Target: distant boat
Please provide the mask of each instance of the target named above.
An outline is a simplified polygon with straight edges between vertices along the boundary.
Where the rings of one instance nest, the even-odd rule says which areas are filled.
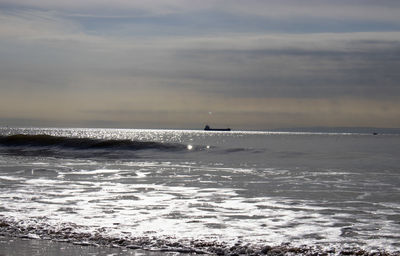
[[[207,124],[204,129],[206,131],[231,131],[231,129],[229,128],[224,128],[220,129],[222,128],[218,129],[214,128],[210,128],[209,124],[208,126]]]

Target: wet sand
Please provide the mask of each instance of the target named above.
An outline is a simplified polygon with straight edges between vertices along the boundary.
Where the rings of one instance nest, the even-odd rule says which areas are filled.
[[[0,235],[0,256],[68,256],[72,255],[77,256],[88,256],[92,255],[101,256],[168,256],[211,255],[226,255],[235,256],[246,255],[261,256],[265,255],[268,256],[320,256],[349,256],[353,255],[362,256],[400,256],[399,252],[393,253],[389,253],[382,251],[369,252],[361,250],[324,251],[312,250],[309,248],[295,248],[283,246],[272,247],[266,246],[260,250],[251,252],[247,251],[242,252],[226,248],[218,248],[205,254],[189,253],[184,253],[176,251],[157,251],[138,249],[132,249],[125,247],[115,247],[87,245],[80,245],[69,242],[64,242],[40,239],[33,239],[17,237],[12,237],[5,235]]]
[[[43,256],[95,255],[102,256],[159,256],[178,255],[182,256],[199,255],[237,256],[244,255],[259,256],[263,255],[272,256],[337,256],[353,255],[362,256],[400,256],[400,251],[390,253],[383,250],[373,251],[367,251],[355,248],[347,248],[327,249],[329,248],[303,246],[297,247],[292,246],[288,243],[275,246],[243,243],[238,240],[234,245],[222,242],[215,241],[211,242],[202,240],[189,240],[178,242],[171,241],[154,237],[128,238],[112,238],[101,236],[101,234],[93,235],[89,233],[80,233],[72,232],[68,229],[60,230],[56,232],[43,225],[39,229],[27,228],[16,223],[0,221],[0,256],[12,256],[16,255]]]
[[[49,240],[20,238],[5,236],[0,236],[0,256],[72,256],[70,255],[79,256],[88,256],[92,255],[101,256],[163,256],[173,255],[177,253],[163,252],[156,252],[145,250],[136,250],[125,248],[112,248],[104,246],[85,246],[64,242],[58,242]]]

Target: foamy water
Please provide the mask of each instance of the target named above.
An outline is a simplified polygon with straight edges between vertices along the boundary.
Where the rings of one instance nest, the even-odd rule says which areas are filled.
[[[400,136],[394,135],[277,133],[249,132],[227,132],[139,130],[74,129],[2,129],[0,141],[0,221],[30,228],[30,234],[43,234],[35,231],[45,228],[61,232],[67,228],[77,233],[101,234],[109,238],[152,237],[162,240],[179,241],[199,240],[225,242],[232,245],[238,241],[253,244],[265,244],[276,245],[289,242],[295,246],[305,245],[329,248],[358,247],[370,250],[383,249],[391,251],[400,251],[400,180],[399,171]],[[46,134],[53,137],[39,138],[34,136],[14,138],[12,134]]]

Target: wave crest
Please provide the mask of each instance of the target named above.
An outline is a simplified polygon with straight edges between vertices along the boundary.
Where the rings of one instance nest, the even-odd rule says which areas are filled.
[[[186,146],[182,144],[165,143],[150,141],[117,140],[111,139],[112,140],[105,139],[83,138],[67,137],[55,136],[40,134],[42,135],[36,135],[16,134],[18,135],[0,136],[0,146],[9,147],[29,147],[52,148],[62,148],[80,150],[102,149],[131,150],[144,150],[148,149],[157,150],[174,151],[186,149]]]

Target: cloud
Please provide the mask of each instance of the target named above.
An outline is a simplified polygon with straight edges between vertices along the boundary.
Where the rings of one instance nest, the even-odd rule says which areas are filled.
[[[254,87],[254,94],[282,96],[289,92],[291,96],[321,96],[325,90],[330,96],[336,88],[336,95],[351,93],[352,87],[358,94],[357,87],[379,86],[383,87],[392,86],[394,91],[398,76],[396,70],[399,65],[398,53],[400,48],[400,32],[316,33],[304,35],[294,34],[231,34],[212,36],[179,36],[125,37],[92,35],[86,32],[78,23],[58,17],[54,13],[34,11],[15,14],[0,14],[0,36],[3,41],[2,46],[3,57],[9,61],[1,64],[5,70],[10,69],[10,62],[13,70],[52,70],[48,77],[63,71],[70,77],[71,71],[77,80],[90,75],[109,76],[115,78],[119,76],[146,77],[155,83],[182,84],[200,90],[206,90],[210,83],[210,90],[238,94],[251,92]],[[30,77],[34,76],[33,72],[28,72]],[[3,77],[13,75],[8,72]],[[386,95],[394,95],[389,90]],[[43,79],[41,72],[36,72]],[[367,90],[366,95],[372,92]]]
[[[365,20],[383,21],[387,22],[391,21],[395,22],[399,22],[399,18],[396,13],[400,7],[399,1],[387,0],[383,1],[359,0],[339,0],[335,1],[325,0],[307,0],[303,1],[291,0],[274,0],[264,1],[260,0],[252,1],[248,4],[244,4],[245,1],[237,0],[235,1],[224,1],[227,9],[237,14],[248,15],[256,15],[266,17],[270,17],[282,19],[307,19],[340,20],[346,19],[351,20]]]
[[[369,19],[385,21],[399,21],[398,12],[400,5],[398,1],[394,0],[384,0],[379,2],[371,0],[339,0],[335,1],[323,0],[305,0],[301,1],[293,0],[226,0],[195,0],[191,1],[181,0],[150,0],[146,1],[136,0],[116,0],[112,1],[100,0],[89,0],[83,1],[75,0],[63,1],[41,0],[32,1],[22,0],[1,0],[0,4],[4,6],[9,6],[39,8],[44,9],[83,12],[90,12],[94,13],[102,11],[105,13],[112,13],[117,9],[120,13],[118,14],[128,13],[135,14],[139,13],[156,15],[175,14],[188,12],[209,11],[228,12],[236,15],[270,17],[283,19],[301,17],[343,19],[343,18],[367,20]]]
[[[255,95],[262,97],[310,97],[354,95],[365,97],[375,97],[379,95],[390,97],[398,94],[398,71],[399,66],[400,32],[315,33],[306,35],[292,34],[230,34],[214,36],[186,36],[120,37],[89,35],[78,23],[60,18],[51,12],[25,11],[16,15],[4,14],[0,15],[0,36],[3,40],[1,51],[6,62],[1,63],[3,81],[10,77],[7,84],[15,86],[25,78],[27,83],[45,85],[70,84],[79,84],[84,87],[108,87],[100,80],[107,81],[114,80],[114,86],[122,86],[129,83],[129,76],[138,84],[147,84],[156,87],[189,88],[206,93],[221,93],[226,95],[251,97]],[[14,75],[16,70],[20,70],[18,76]]]
[[[302,125],[361,125],[398,126],[398,104],[400,93],[399,81],[400,57],[400,32],[393,31],[302,33],[255,31],[244,32],[218,25],[218,33],[199,33],[195,30],[186,34],[185,20],[190,12],[200,13],[195,7],[201,3],[194,1],[192,6],[187,6],[187,2],[170,1],[154,6],[144,1],[132,2],[114,2],[117,8],[131,8],[141,10],[131,15],[138,17],[157,16],[170,17],[171,13],[186,13],[179,18],[180,33],[135,33],[131,31],[145,31],[149,28],[162,30],[166,25],[157,20],[127,19],[122,13],[111,11],[105,19],[113,19],[113,15],[120,17],[112,27],[113,33],[97,24],[91,29],[81,20],[82,16],[96,19],[103,14],[95,10],[89,16],[89,2],[48,2],[40,0],[34,3],[37,9],[13,9],[8,7],[0,11],[0,103],[0,117],[10,119],[64,120],[110,124],[120,122],[127,126],[138,122],[148,126],[161,122],[170,128],[182,121],[193,128],[208,117],[208,112],[212,111],[223,124],[244,125],[256,127]],[[263,2],[255,1],[241,15],[235,6],[245,6],[239,1],[207,1],[200,12],[212,9],[238,16],[258,16],[257,12],[268,14],[281,5],[271,0],[271,10],[262,11]],[[297,9],[295,4],[280,12],[294,8],[294,19],[308,14],[306,9]],[[371,1],[359,8],[375,8]],[[99,8],[105,8],[110,2],[99,2]],[[16,5],[27,5],[24,1],[15,1]],[[324,15],[324,9],[313,16]],[[306,7],[313,1],[304,1]],[[216,12],[209,15],[217,18]],[[321,10],[316,7],[311,12]],[[251,22],[244,26],[252,27]]]
[[[149,1],[131,0],[118,0],[112,1],[98,0],[76,1],[78,0],[62,1],[38,0],[34,1],[20,0],[1,0],[0,5],[3,10],[28,9],[57,12],[61,16],[79,20],[84,26],[93,31],[104,32],[111,33],[125,26],[120,23],[128,24],[125,28],[125,33],[159,34],[163,33],[172,34],[186,34],[195,33],[214,34],[223,31],[240,32],[277,32],[284,31],[293,33],[320,32],[331,30],[338,32],[352,31],[389,30],[398,30],[400,26],[400,19],[398,15],[400,8],[399,2],[391,0],[376,1],[366,0],[340,0],[336,1],[320,0],[270,0],[266,1],[256,0],[191,0],[153,0]],[[143,29],[144,23],[147,29]]]

